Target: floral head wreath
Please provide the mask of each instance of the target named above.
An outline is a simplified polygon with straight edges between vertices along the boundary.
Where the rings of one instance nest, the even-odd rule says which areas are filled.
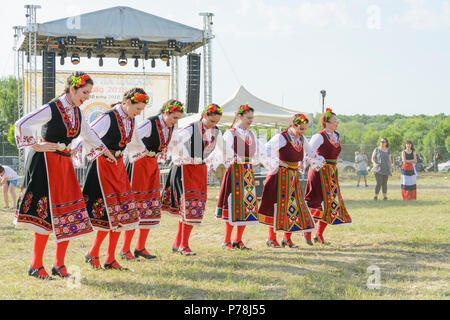
[[[144,102],[146,105],[149,101],[149,96],[145,94],[135,93],[134,94],[132,98],[131,96],[131,100],[137,103],[140,102]]]
[[[72,75],[72,87],[76,87],[78,88],[85,85],[86,81],[89,79],[89,75],[87,74],[85,74],[78,77]]]
[[[248,112],[249,110],[250,112],[250,107],[248,106],[248,102],[247,104],[243,105],[240,106],[239,111],[238,113],[240,114],[244,114]]]
[[[180,112],[184,112],[185,110],[183,106],[183,103],[181,103],[177,101],[176,101],[171,104],[167,106],[166,105],[165,111],[171,113],[178,111]]]
[[[204,112],[206,113],[210,112],[213,113],[217,113],[221,115],[222,113],[222,108],[215,104],[210,104],[212,105],[208,105],[205,109]]]
[[[333,112],[332,109],[328,108],[326,108],[325,114],[325,118],[324,118],[326,121],[331,117]]]
[[[308,124],[309,121],[304,114],[302,114],[294,120],[294,124],[297,126],[300,126],[301,123],[306,124]]]

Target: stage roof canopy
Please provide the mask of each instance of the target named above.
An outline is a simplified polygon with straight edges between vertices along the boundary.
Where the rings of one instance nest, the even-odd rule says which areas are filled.
[[[308,113],[298,110],[294,110],[282,107],[263,100],[253,95],[242,86],[240,87],[233,97],[221,105],[223,112],[223,114],[219,125],[230,125],[234,119],[236,112],[240,105],[248,104],[251,107],[255,109],[253,125],[282,126],[288,126],[293,115],[297,113],[303,113],[311,122],[313,118],[313,113]],[[202,112],[188,116],[179,120],[179,127],[182,128],[190,123],[199,119]]]
[[[146,51],[149,58],[160,58],[162,50],[169,51],[169,55],[181,56],[203,46],[203,30],[194,28],[138,10],[128,7],[119,6],[83,14],[73,17],[69,17],[43,23],[37,23],[37,53],[41,55],[41,50],[46,48],[61,53],[63,44],[68,56],[76,52],[80,56],[87,56],[89,48],[93,57],[102,54],[106,57],[118,57],[125,49],[127,57],[135,55],[144,57]],[[28,33],[25,29],[25,35],[20,50],[28,51]]]

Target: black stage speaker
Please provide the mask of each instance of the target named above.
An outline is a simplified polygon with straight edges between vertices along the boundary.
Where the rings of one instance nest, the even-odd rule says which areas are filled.
[[[55,52],[51,52],[43,50],[42,53],[42,63],[43,67],[42,76],[42,103],[45,104],[47,103],[55,97],[55,84],[56,78],[55,80],[56,75],[55,64]]]
[[[197,113],[199,110],[200,85],[200,64],[201,58],[200,54],[192,53],[187,55],[187,89],[186,100],[187,108],[186,113]]]

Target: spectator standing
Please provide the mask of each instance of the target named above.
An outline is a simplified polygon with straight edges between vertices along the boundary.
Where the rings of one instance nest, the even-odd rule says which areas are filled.
[[[378,196],[380,189],[382,189],[383,195],[383,200],[387,200],[387,185],[388,179],[392,174],[392,161],[391,154],[389,148],[389,141],[385,138],[380,139],[380,146],[374,149],[371,160],[373,164],[373,169],[377,183],[376,183],[374,200],[378,200]]]
[[[364,149],[363,149],[359,151],[361,152],[355,152],[355,159],[357,174],[358,177],[357,182],[357,187],[359,187],[361,177],[364,177],[365,185],[367,187],[368,187],[367,180],[367,176],[368,172],[367,171],[368,163],[368,159]]]
[[[8,193],[8,188],[11,195],[12,201],[11,209],[12,208],[13,208],[16,203],[16,198],[15,187],[17,186],[18,180],[18,174],[11,168],[7,166],[4,166],[0,165],[0,183],[3,187],[3,193],[5,204],[5,208],[10,208],[9,204]]]
[[[434,151],[433,160],[434,172],[438,172],[438,164],[440,159],[440,155],[436,149]]]
[[[413,143],[410,141],[406,141],[402,155],[402,162],[403,162],[401,170],[401,189],[403,200],[416,200],[416,182],[417,172],[415,168],[415,163],[417,163],[417,155],[415,151]]]

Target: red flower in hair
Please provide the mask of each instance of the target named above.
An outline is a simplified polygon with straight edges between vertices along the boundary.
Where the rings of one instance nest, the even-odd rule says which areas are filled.
[[[240,113],[244,113],[248,112],[250,107],[248,106],[248,102],[247,104],[243,105],[240,106],[240,110],[239,111]]]

